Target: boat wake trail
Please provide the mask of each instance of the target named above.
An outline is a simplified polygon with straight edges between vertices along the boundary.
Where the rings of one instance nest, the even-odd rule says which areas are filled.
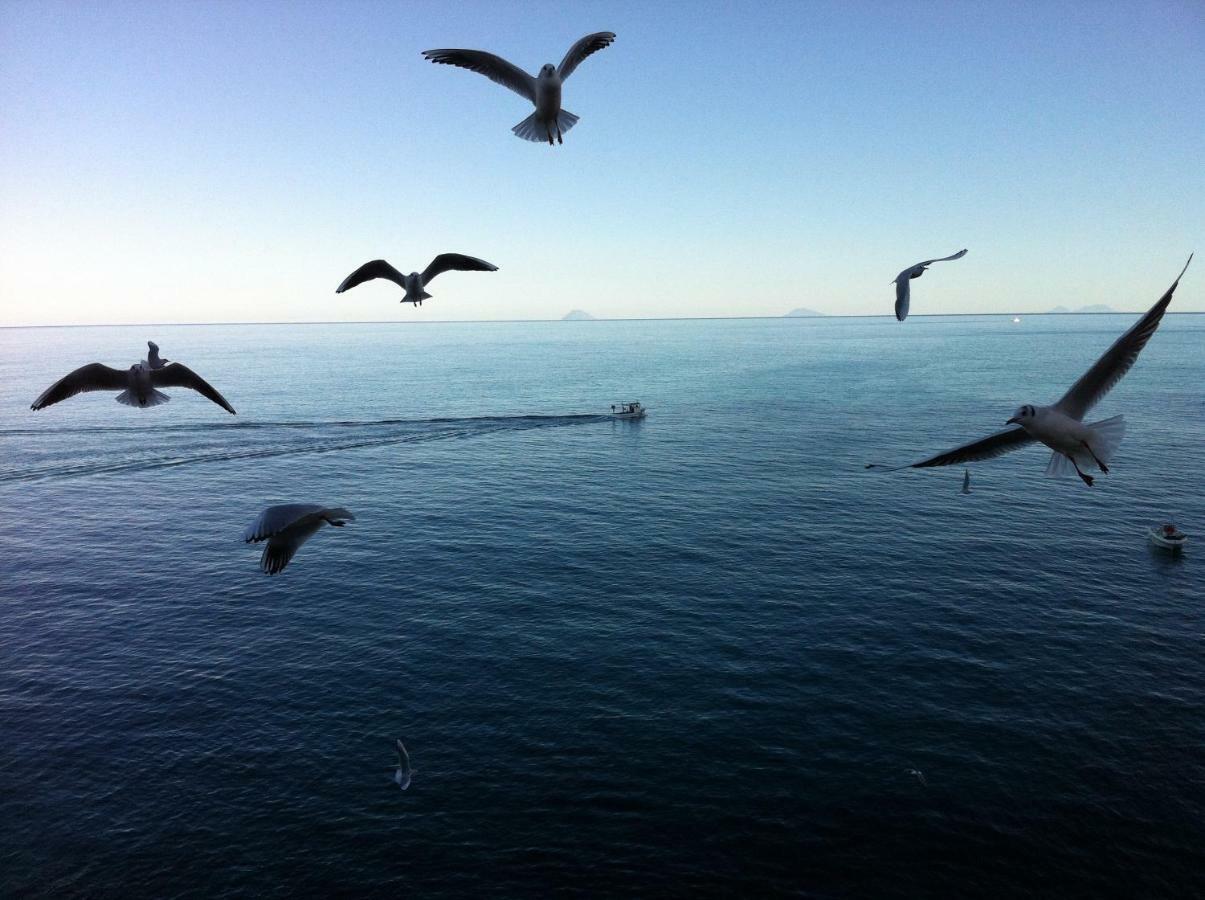
[[[8,461],[33,465],[0,466],[0,484],[136,472],[196,464],[259,459],[478,437],[486,435],[609,421],[609,415],[568,415],[564,416],[518,416],[428,419],[424,420],[388,419],[369,421],[283,422],[239,422],[227,424],[181,424],[154,426],[72,426],[48,429],[11,429],[0,431],[0,439],[19,438],[17,452],[6,454]]]

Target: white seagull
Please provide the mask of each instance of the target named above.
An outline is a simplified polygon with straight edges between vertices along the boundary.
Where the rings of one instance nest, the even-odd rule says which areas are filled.
[[[80,393],[104,390],[121,391],[115,398],[121,404],[145,409],[168,402],[170,397],[156,389],[160,387],[180,387],[195,390],[233,415],[235,410],[216,389],[190,369],[180,363],[170,363],[159,358],[157,345],[148,341],[149,348],[148,359],[132,365],[126,370],[115,369],[100,363],[93,363],[80,367],[56,382],[39,396],[30,407],[36,411]]]
[[[244,531],[244,540],[248,543],[268,541],[261,558],[261,568],[266,574],[273,575],[283,571],[300,547],[326,523],[340,528],[348,521],[355,521],[355,515],[343,508],[330,508],[310,503],[276,505],[269,507]]]
[[[421,305],[423,300],[432,297],[425,289],[426,285],[439,274],[448,271],[497,271],[498,267],[480,259],[457,253],[446,253],[436,256],[422,273],[414,272],[404,275],[382,258],[363,264],[352,273],[336,288],[336,293],[342,293],[366,281],[381,278],[389,280],[402,287],[405,293],[401,301]]]
[[[574,44],[557,67],[549,63],[542,66],[538,76],[534,77],[501,57],[484,51],[461,49],[440,49],[424,51],[422,55],[431,62],[461,67],[478,73],[526,98],[536,107],[536,111],[511,129],[520,138],[534,142],[563,143],[562,135],[574,126],[579,117],[561,108],[562,84],[584,59],[590,55],[611,45],[617,36],[611,32],[598,32],[583,37]]]
[[[895,314],[898,321],[904,321],[908,315],[910,300],[910,280],[921,277],[929,265],[936,262],[956,260],[962,257],[967,253],[967,249],[963,249],[949,256],[937,259],[926,260],[902,271],[894,281],[896,288]]]
[[[990,459],[1038,441],[1054,450],[1045,474],[1052,476],[1068,475],[1073,471],[1090,487],[1095,480],[1082,469],[1095,464],[1101,472],[1108,473],[1108,462],[1125,434],[1124,417],[1120,415],[1087,425],[1082,422],[1084,415],[1112,389],[1130,369],[1157,328],[1191,259],[1192,255],[1173,284],[1148,312],[1115,342],[1077,382],[1052,406],[1022,405],[1007,422],[1012,427],[903,468],[920,468],[959,464]],[[867,468],[883,468],[872,464]]]
[[[409,756],[404,745],[399,738],[396,742],[396,748],[398,756],[398,760],[393,779],[404,792],[410,786],[412,775],[417,771],[411,768]]]

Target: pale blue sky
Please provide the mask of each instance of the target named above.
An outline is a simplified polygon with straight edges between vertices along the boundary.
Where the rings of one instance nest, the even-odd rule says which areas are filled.
[[[555,318],[576,307],[601,316],[777,315],[801,305],[832,313],[891,314],[893,276],[915,261],[969,247],[967,258],[938,267],[914,286],[913,313],[1025,312],[1095,303],[1136,310],[1150,305],[1168,285],[1191,250],[1205,252],[1205,6],[1197,0],[1141,3],[535,3],[35,2],[0,0],[0,324]],[[586,60],[566,84],[564,106],[582,118],[560,148],[526,143],[508,130],[531,111],[523,99],[475,74],[424,62],[419,52],[436,46],[489,49],[534,72],[585,33],[617,31],[616,44]],[[422,309],[401,306],[394,286],[377,281],[336,297],[334,288],[357,264],[381,256],[407,272],[452,249],[498,263],[500,272],[441,275]],[[1182,284],[1174,308],[1205,311],[1205,257]]]

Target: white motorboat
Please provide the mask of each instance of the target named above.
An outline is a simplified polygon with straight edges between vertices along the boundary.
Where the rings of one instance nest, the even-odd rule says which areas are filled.
[[[1184,547],[1188,537],[1171,523],[1149,528],[1149,536],[1152,543],[1162,548],[1174,551],[1178,551]]]
[[[642,419],[647,415],[647,410],[643,407],[639,401],[629,401],[611,405],[612,418],[618,419],[633,420]]]

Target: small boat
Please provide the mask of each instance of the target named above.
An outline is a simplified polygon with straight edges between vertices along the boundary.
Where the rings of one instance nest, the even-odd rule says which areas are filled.
[[[1157,546],[1174,551],[1178,551],[1184,547],[1188,537],[1172,524],[1169,523],[1148,529],[1151,542]]]
[[[1020,317],[1014,317],[1012,321],[1013,321],[1014,324],[1019,324],[1021,321]]]
[[[646,416],[647,410],[643,407],[639,401],[629,401],[611,405],[611,414],[613,418],[618,419],[633,420],[642,419]]]

